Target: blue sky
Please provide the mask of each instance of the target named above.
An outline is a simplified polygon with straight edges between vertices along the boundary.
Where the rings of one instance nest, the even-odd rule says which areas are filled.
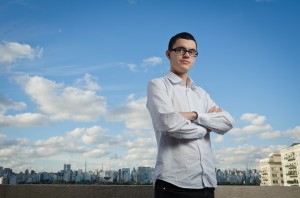
[[[231,113],[235,120],[235,128],[223,136],[212,135],[212,145],[217,168],[256,168],[258,160],[266,157],[269,153],[278,151],[296,142],[300,142],[300,120],[298,115],[300,96],[299,90],[300,36],[300,2],[296,0],[254,0],[228,1],[215,0],[209,1],[145,0],[85,1],[75,1],[1,0],[0,9],[0,166],[13,168],[15,172],[27,169],[33,169],[37,171],[56,171],[62,169],[64,163],[72,163],[72,169],[84,168],[84,161],[87,160],[89,170],[100,169],[103,163],[104,169],[116,169],[124,167],[145,166],[154,166],[156,153],[156,144],[150,118],[145,105],[147,84],[150,79],[165,75],[169,69],[169,64],[165,54],[170,37],[180,32],[186,31],[191,33],[197,38],[199,55],[190,75],[197,84],[206,90],[219,106]]]

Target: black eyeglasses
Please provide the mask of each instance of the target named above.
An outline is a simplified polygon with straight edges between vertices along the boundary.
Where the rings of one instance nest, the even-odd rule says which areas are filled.
[[[187,49],[183,47],[178,47],[173,49],[169,50],[172,51],[173,51],[177,54],[184,55],[188,52],[189,55],[195,57],[199,56],[198,55],[198,51],[194,49]]]

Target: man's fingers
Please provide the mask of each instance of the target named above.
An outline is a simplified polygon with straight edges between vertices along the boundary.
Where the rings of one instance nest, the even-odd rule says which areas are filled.
[[[214,112],[222,112],[222,109],[220,108],[216,108],[216,111]]]
[[[216,107],[215,106],[211,108],[208,112],[209,113],[211,113],[215,111]]]
[[[209,113],[216,113],[224,111],[220,108],[215,106],[211,108],[208,112]]]

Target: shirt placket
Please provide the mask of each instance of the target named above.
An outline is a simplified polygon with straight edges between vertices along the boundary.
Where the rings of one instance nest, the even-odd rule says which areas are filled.
[[[187,87],[189,88],[186,88],[186,94],[189,107],[189,108],[191,112],[194,111],[195,111],[194,105],[192,101],[192,92],[191,88]]]
[[[194,111],[196,111],[195,107],[193,103],[192,96],[193,98],[193,92],[192,94],[193,90],[191,88],[187,87],[186,90],[186,94],[189,107],[191,112]],[[202,156],[203,156],[201,152],[202,152],[203,149],[201,147],[201,141],[202,141],[201,139],[197,139],[197,144],[199,151],[200,164],[199,164],[202,170],[202,174],[201,177],[202,175],[201,181],[202,179],[202,183],[204,186],[204,181],[205,183],[203,176],[205,175],[204,170],[203,161]]]

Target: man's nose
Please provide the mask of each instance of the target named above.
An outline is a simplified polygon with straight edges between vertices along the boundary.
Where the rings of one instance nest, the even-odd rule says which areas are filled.
[[[183,56],[187,56],[190,57],[190,54],[187,50],[183,55]]]

